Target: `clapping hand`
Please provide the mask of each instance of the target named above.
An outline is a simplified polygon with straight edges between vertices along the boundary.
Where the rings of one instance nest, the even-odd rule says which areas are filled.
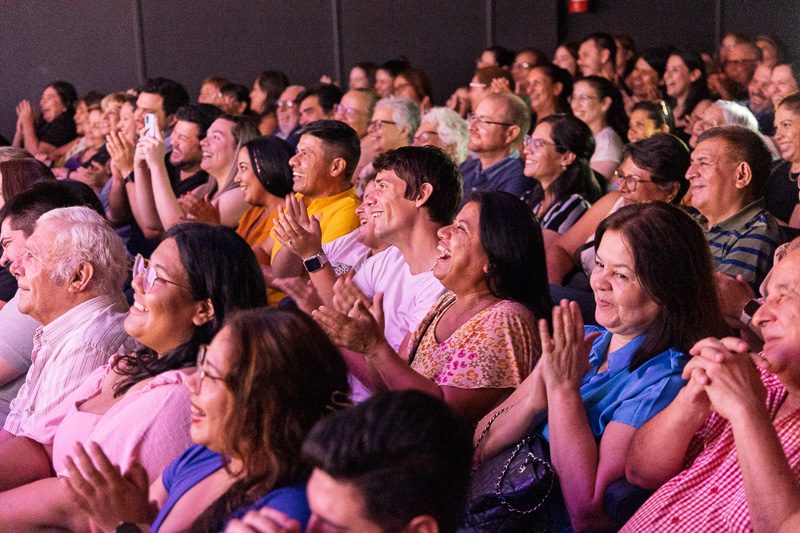
[[[220,212],[218,208],[212,204],[209,193],[202,199],[198,199],[191,192],[179,197],[178,202],[185,215],[185,219],[191,221],[207,223],[213,225],[220,225]]]
[[[106,138],[106,146],[111,158],[112,165],[116,166],[122,177],[126,176],[134,169],[134,157],[135,147],[133,143],[123,135],[117,132],[111,131]]]
[[[374,353],[379,345],[386,342],[383,331],[383,310],[382,306],[383,294],[378,292],[375,297],[375,301],[371,309],[367,309],[364,301],[360,299],[356,300],[349,312],[346,314],[322,305],[318,310],[312,312],[313,317],[327,333],[336,345],[349,350],[369,356]]]
[[[542,345],[542,356],[540,360],[542,367],[542,375],[547,389],[552,390],[559,387],[565,387],[576,390],[580,388],[581,381],[590,369],[589,356],[593,341],[600,336],[598,331],[585,336],[583,320],[577,303],[562,300],[560,305],[554,307],[552,315],[553,333],[551,337],[546,320],[539,320],[539,329]]]
[[[309,217],[305,204],[292,194],[288,194],[285,200],[285,212],[279,212],[279,217],[275,222],[272,234],[283,246],[302,259],[307,259],[322,252],[322,233],[319,220],[315,217]]]

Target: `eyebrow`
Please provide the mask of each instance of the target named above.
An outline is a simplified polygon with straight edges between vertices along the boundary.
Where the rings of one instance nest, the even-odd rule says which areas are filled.
[[[625,268],[625,269],[633,271],[634,269],[630,266],[626,264],[622,263],[610,263],[606,261],[605,261],[601,258],[599,253],[594,254],[598,260],[614,268]]]

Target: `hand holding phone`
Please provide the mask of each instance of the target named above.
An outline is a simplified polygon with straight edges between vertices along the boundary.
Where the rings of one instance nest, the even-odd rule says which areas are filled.
[[[147,129],[145,135],[149,137],[156,137],[156,133],[157,123],[156,115],[152,113],[145,114],[145,126]]]

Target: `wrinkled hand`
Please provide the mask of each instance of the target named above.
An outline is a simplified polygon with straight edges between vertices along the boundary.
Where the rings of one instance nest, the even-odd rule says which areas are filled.
[[[494,93],[511,92],[510,83],[506,78],[495,78],[491,81],[490,88],[490,92]]]
[[[139,463],[133,462],[127,472],[122,476],[119,468],[111,463],[98,444],[93,442],[89,444],[94,460],[89,455],[81,443],[76,443],[74,448],[76,457],[80,465],[80,471],[71,457],[67,457],[65,461],[69,476],[60,478],[77,505],[91,516],[93,522],[106,531],[113,531],[121,522],[148,523],[152,520],[153,508],[148,498],[149,490],[147,473]]]
[[[768,365],[767,361],[757,355],[749,353],[747,343],[739,339],[730,337],[722,339],[708,338],[697,342],[690,352],[694,357],[686,366],[683,373],[684,379],[690,379],[703,387],[712,409],[728,420],[745,416],[749,413],[761,413],[765,408],[766,390],[762,382],[754,361],[759,361],[759,366],[764,368]]]
[[[106,138],[106,146],[110,156],[113,165],[117,167],[122,177],[126,176],[133,171],[134,165],[134,157],[135,147],[133,143],[123,135],[117,132],[111,132]]]
[[[274,509],[268,507],[264,507],[257,511],[250,511],[240,520],[234,519],[230,521],[224,533],[300,533],[300,524],[283,513]]]
[[[756,296],[750,285],[739,275],[733,277],[721,272],[716,272],[716,288],[723,314],[730,324],[737,326],[743,326],[740,321],[742,312],[746,304]]]
[[[370,311],[362,300],[357,300],[347,315],[323,305],[312,312],[312,316],[321,326],[336,345],[354,352],[369,355],[374,353],[381,344],[387,342],[383,334],[383,326],[382,293],[377,293],[375,299],[375,303]]]
[[[165,159],[166,151],[165,143],[161,131],[156,127],[156,137],[150,137],[146,135],[147,129],[145,126],[140,132],[140,136],[136,146],[136,154],[140,159],[144,159],[150,168],[163,164]]]
[[[371,306],[372,302],[363,293],[353,281],[356,270],[352,269],[345,274],[338,277],[334,285],[333,307],[339,312],[345,314],[349,313],[356,301],[360,300],[364,302],[366,306]]]
[[[309,314],[320,307],[323,303],[314,287],[312,282],[303,277],[299,277],[276,278],[272,278],[272,286],[291,297],[302,311]]]
[[[211,203],[210,195],[206,195],[204,199],[199,199],[190,193],[187,193],[179,198],[178,202],[185,215],[185,220],[207,223],[213,225],[220,225],[220,212],[218,208]]]
[[[542,375],[547,388],[563,387],[578,390],[582,380],[591,367],[589,356],[593,341],[601,334],[595,331],[584,337],[585,333],[582,317],[577,303],[562,300],[560,305],[554,307],[552,319],[553,327],[553,334],[551,338],[546,320],[539,320],[539,329],[542,345],[542,355],[540,362],[542,369]]]
[[[279,216],[275,223],[272,233],[275,239],[297,256],[304,260],[322,252],[321,235],[322,231],[319,220],[315,217],[309,217],[305,204],[292,194],[288,194],[285,201],[285,212],[279,211]]]

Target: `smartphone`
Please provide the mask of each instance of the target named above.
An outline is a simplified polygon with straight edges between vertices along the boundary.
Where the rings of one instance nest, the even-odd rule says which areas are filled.
[[[147,128],[145,135],[151,137],[156,137],[156,133],[157,123],[156,115],[152,113],[145,114],[145,121],[144,119],[146,130]]]

